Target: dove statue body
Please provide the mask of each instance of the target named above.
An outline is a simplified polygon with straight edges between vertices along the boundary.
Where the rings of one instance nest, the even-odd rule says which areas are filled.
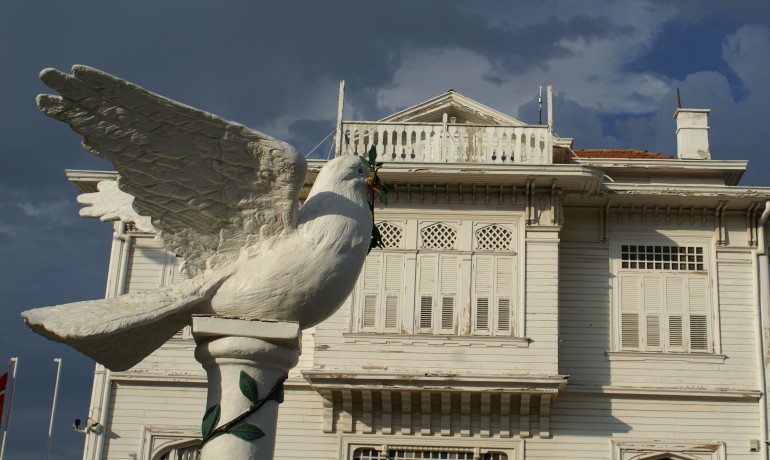
[[[98,192],[80,195],[81,215],[134,223],[144,230],[151,226],[162,246],[183,259],[182,272],[187,279],[168,287],[109,298],[34,309],[21,313],[25,321],[38,334],[72,346],[112,370],[125,370],[135,365],[191,321],[191,314],[206,314],[240,318],[297,322],[305,329],[331,316],[351,292],[369,249],[373,222],[366,196],[369,167],[356,156],[342,156],[325,164],[303,205],[298,198],[307,172],[307,164],[292,146],[264,134],[144,90],[137,86],[90,67],[74,66],[72,76],[50,68],[41,72],[41,79],[61,95],[38,95],[38,105],[45,114],[65,122],[82,135],[84,148],[113,163],[119,174],[118,184],[101,182]]]

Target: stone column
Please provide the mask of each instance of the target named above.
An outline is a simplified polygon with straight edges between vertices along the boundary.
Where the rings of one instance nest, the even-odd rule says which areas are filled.
[[[195,357],[203,366],[207,374],[207,409],[203,424],[206,438],[201,449],[202,460],[228,459],[232,460],[273,459],[278,408],[283,396],[283,383],[290,369],[296,365],[300,351],[301,333],[298,323],[246,320],[196,315],[193,319],[192,331],[196,342]]]

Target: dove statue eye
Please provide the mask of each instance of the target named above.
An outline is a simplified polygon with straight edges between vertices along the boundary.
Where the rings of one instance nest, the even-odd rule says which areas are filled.
[[[362,174],[364,173],[364,169],[360,167],[359,167],[357,171],[359,173],[357,174]]]

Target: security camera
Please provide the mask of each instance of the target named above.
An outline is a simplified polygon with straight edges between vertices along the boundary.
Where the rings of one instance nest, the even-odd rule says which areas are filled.
[[[96,421],[89,418],[86,421],[85,429],[81,429],[80,425],[82,423],[81,419],[75,419],[73,425],[74,430],[82,433],[95,432],[99,431],[100,424]]]

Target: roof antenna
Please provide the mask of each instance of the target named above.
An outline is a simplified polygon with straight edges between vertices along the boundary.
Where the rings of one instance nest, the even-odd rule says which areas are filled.
[[[540,125],[542,125],[542,86],[543,85],[539,86],[538,109],[539,114],[538,123]]]
[[[678,87],[676,88],[677,96],[677,108],[680,109],[681,109],[682,106],[681,105],[680,91]]]

